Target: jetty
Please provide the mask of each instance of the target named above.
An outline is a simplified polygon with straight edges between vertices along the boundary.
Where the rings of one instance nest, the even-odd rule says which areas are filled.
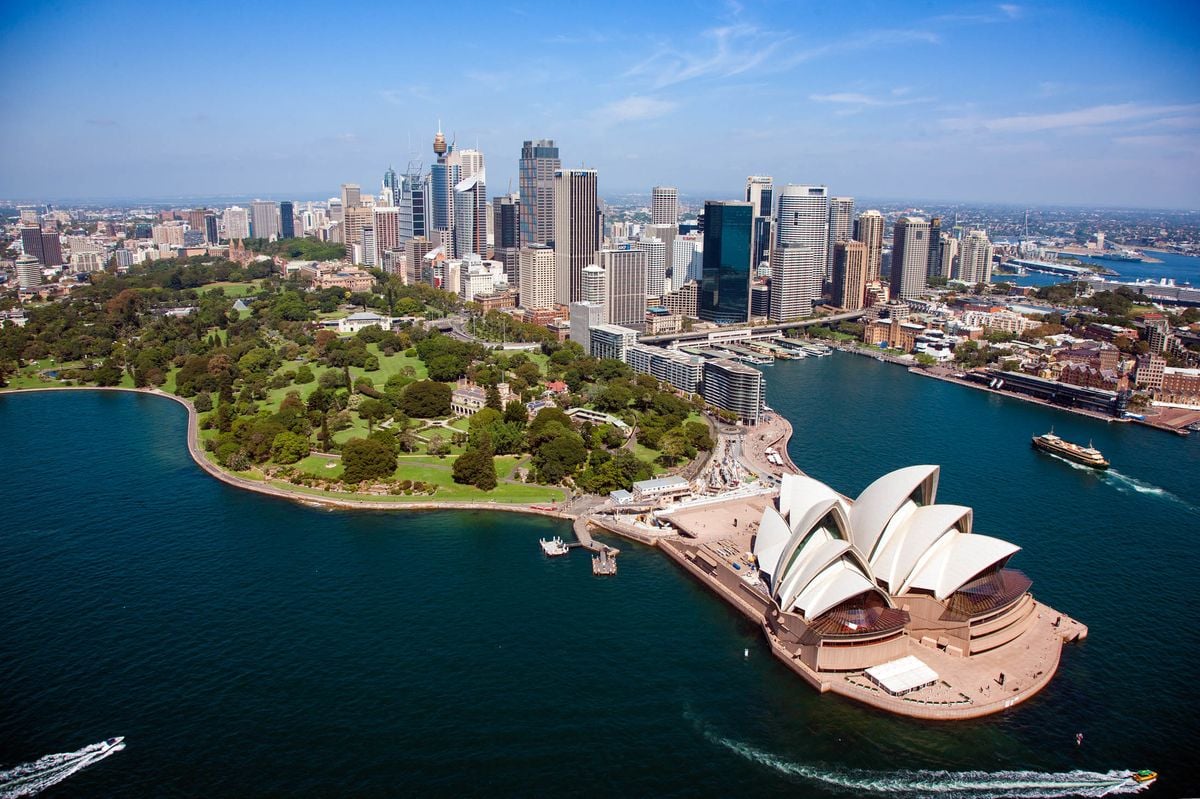
[[[590,521],[588,516],[581,516],[576,518],[573,524],[573,529],[577,542],[566,545],[570,548],[580,547],[593,553],[592,560],[592,570],[594,575],[601,576],[608,576],[615,575],[617,571],[617,557],[619,550],[614,547],[598,542],[593,538],[588,528]]]

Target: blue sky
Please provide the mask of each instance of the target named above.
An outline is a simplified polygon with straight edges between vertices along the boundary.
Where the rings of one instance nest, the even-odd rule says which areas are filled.
[[[555,137],[566,165],[598,168],[602,194],[647,190],[657,182],[713,198],[737,195],[747,174],[770,174],[779,182],[825,183],[834,193],[877,198],[1096,204],[1200,208],[1200,3],[1111,2],[1013,3],[853,2],[607,2],[313,3],[9,3],[0,31],[0,63],[9,101],[0,128],[0,198],[109,197],[243,194],[304,199],[332,196],[342,181],[376,189],[384,168],[417,157],[428,163],[438,118],[460,144],[484,150],[492,195],[516,185],[516,163],[523,138]]]

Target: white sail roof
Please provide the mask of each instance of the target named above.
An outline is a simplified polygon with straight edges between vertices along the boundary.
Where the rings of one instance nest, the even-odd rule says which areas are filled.
[[[784,474],[780,486],[779,505],[780,513],[788,520],[792,528],[796,528],[796,517],[803,516],[812,505],[825,500],[834,500],[842,504],[843,513],[848,510],[837,493],[827,485],[810,477],[794,474]]]
[[[966,506],[948,505],[930,505],[915,508],[900,525],[898,529],[887,534],[886,539],[881,541],[871,565],[876,577],[886,582],[890,590],[895,590],[903,584],[919,560],[941,537],[954,529],[965,534],[971,531],[972,510]]]
[[[800,609],[808,619],[813,619],[837,605],[862,593],[873,590],[878,591],[874,583],[846,558],[842,558],[829,566],[798,595],[793,605],[793,609]]]
[[[868,486],[854,502],[850,515],[853,543],[868,560],[872,557],[875,545],[892,517],[918,488],[926,487],[923,504],[933,504],[936,496],[937,479],[941,467],[934,465],[917,465],[896,470],[881,477]]]
[[[752,549],[759,565],[759,569],[770,577],[773,584],[778,561],[783,550],[792,536],[792,532],[780,514],[773,507],[767,507],[764,511]]]
[[[913,589],[930,590],[938,600],[945,599],[982,571],[1008,558],[1021,549],[1017,545],[986,535],[951,532],[941,537],[937,542],[919,561],[899,591],[892,589],[894,593],[903,593]]]

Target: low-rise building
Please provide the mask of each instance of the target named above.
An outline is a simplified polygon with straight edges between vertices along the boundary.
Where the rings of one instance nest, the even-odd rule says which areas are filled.
[[[458,416],[469,416],[486,406],[487,400],[487,388],[463,378],[459,380],[456,388],[452,391],[451,404],[453,413]],[[496,387],[502,407],[517,398],[507,383],[498,383]]]
[[[347,317],[337,320],[337,328],[339,333],[348,334],[354,334],[369,327],[376,326],[384,330],[391,329],[392,319],[388,316],[384,316],[371,312],[356,312]]]
[[[698,392],[703,373],[703,359],[697,356],[674,350],[634,343],[626,347],[625,360],[634,371],[643,374],[649,374],[657,379],[668,383],[679,391],[691,394]]]
[[[634,482],[632,486],[632,498],[636,502],[667,501],[685,496],[691,493],[691,484],[683,478],[678,476],[667,476],[663,477]]]

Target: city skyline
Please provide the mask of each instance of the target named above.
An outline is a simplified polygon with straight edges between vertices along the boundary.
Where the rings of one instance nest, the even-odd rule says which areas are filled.
[[[221,49],[207,37],[157,36],[201,23],[194,9],[121,7],[51,14],[41,9],[15,9],[3,34],[2,63],[15,73],[37,63],[40,82],[0,134],[7,155],[0,196],[75,199],[230,194],[300,199],[327,196],[342,182],[355,181],[374,194],[387,167],[403,170],[409,160],[434,161],[428,143],[440,120],[448,138],[488,154],[491,192],[516,191],[521,143],[528,139],[554,138],[565,168],[597,168],[602,196],[676,185],[683,196],[734,197],[748,173],[773,174],[778,181],[826,185],[838,195],[1052,205],[1090,204],[1123,207],[1195,207],[1200,205],[1200,94],[1193,78],[1200,63],[1188,37],[1198,11],[1178,6],[965,4],[902,15],[889,6],[822,9],[803,18],[786,9],[717,2],[678,15],[637,8],[638,29],[621,29],[622,6],[608,8],[598,24],[587,9],[563,9],[535,46],[494,62],[503,66],[398,74],[389,50],[373,46],[361,32],[433,26],[380,7],[363,6],[353,30],[321,28],[312,64],[283,62],[253,34],[255,23],[221,28]],[[497,44],[528,40],[527,9],[473,5],[462,44],[499,52]],[[156,113],[135,115],[102,87],[123,85],[137,76],[139,63],[170,66],[191,79],[146,99]],[[267,16],[279,37],[317,37],[319,7],[302,5],[246,10],[247,17]],[[246,77],[266,69],[293,78],[264,87]],[[79,91],[78,65],[94,48],[87,93]],[[125,45],[139,61],[113,57]],[[738,157],[697,157],[737,151]],[[337,51],[354,58],[326,59]],[[577,92],[581,80],[595,91]]]

